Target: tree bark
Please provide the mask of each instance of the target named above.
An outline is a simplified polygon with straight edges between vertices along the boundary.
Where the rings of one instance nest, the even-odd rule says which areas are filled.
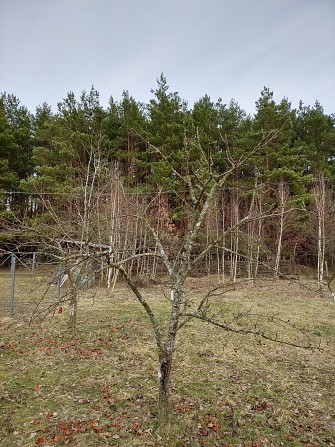
[[[325,219],[326,197],[326,190],[324,177],[320,177],[320,178],[314,187],[314,198],[316,207],[317,215],[318,236],[317,237],[317,253],[318,257],[317,274],[318,289],[322,294],[323,288],[324,265],[325,259]]]
[[[70,303],[70,309],[69,328],[70,330],[73,334],[76,330],[77,313],[78,303],[78,292],[76,286],[74,285],[75,286],[71,286]]]
[[[280,215],[280,219],[278,235],[276,255],[275,262],[274,275],[277,279],[279,275],[282,246],[282,242],[284,229],[284,220],[285,206],[288,196],[288,192],[283,181],[280,181],[278,188],[279,199]]]
[[[159,387],[158,412],[158,420],[159,426],[163,427],[167,425],[169,421],[170,405],[170,378],[172,363],[172,352],[163,352],[159,357],[158,377]]]

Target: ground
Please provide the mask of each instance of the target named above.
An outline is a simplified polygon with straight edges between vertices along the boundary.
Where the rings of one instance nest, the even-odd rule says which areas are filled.
[[[212,313],[241,327],[257,325],[280,339],[313,346],[321,345],[321,349],[304,349],[226,332],[196,320],[180,332],[173,366],[171,392],[171,424],[167,433],[156,429],[157,353],[150,324],[144,312],[125,284],[118,284],[113,292],[97,287],[81,294],[76,336],[67,331],[68,309],[66,305],[54,305],[55,285],[50,285],[44,271],[23,271],[17,273],[14,317],[9,319],[10,274],[4,271],[0,273],[1,312],[0,355],[0,441],[1,447],[18,446],[150,446],[232,446],[255,447],[303,446],[318,447],[335,445],[335,357],[335,306],[329,297],[317,294],[314,280],[285,281],[259,280],[253,288],[244,283],[214,298]],[[162,322],[167,314],[169,303],[162,292],[164,286],[147,284],[142,290]],[[190,278],[186,288],[189,296],[196,302],[208,286],[209,278]],[[38,313],[49,305],[54,313]]]

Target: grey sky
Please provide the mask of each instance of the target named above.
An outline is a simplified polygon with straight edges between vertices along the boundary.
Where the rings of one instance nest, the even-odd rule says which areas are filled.
[[[215,101],[220,97],[227,103],[234,97],[248,113],[254,113],[254,105],[264,85],[273,90],[277,102],[285,96],[297,107],[299,99],[312,106],[317,98],[328,114],[335,111],[335,0],[60,0],[0,0],[0,90],[15,94],[31,111],[45,100],[56,110],[56,104],[71,90],[78,96],[83,90],[89,91],[92,84],[99,91],[102,105],[106,106],[111,95],[119,101],[123,90],[128,90],[137,101],[148,102],[152,95],[150,90],[156,86],[156,78],[163,72],[172,91],[176,91],[191,105],[206,93]]]

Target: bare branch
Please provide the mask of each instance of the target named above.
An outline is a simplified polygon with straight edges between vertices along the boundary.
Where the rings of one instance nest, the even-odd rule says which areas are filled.
[[[321,343],[320,341],[315,347],[312,343],[306,344],[302,344],[296,343],[278,338],[277,334],[274,336],[269,335],[264,331],[260,330],[256,328],[252,329],[240,329],[230,325],[224,322],[217,321],[214,317],[207,317],[204,313],[198,312],[200,313],[187,314],[184,316],[195,318],[205,322],[209,323],[222,329],[228,332],[231,332],[243,335],[253,335],[267,340],[273,342],[299,348],[308,349],[320,349]]]

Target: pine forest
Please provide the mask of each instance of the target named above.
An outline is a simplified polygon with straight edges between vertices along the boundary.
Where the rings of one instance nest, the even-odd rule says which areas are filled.
[[[294,275],[302,268],[317,268],[320,289],[324,275],[334,268],[334,244],[335,236],[333,183],[335,174],[335,115],[326,115],[318,101],[312,107],[300,103],[299,109],[292,109],[289,100],[285,98],[276,103],[270,90],[265,87],[256,103],[256,113],[252,116],[246,114],[234,100],[225,105],[221,99],[214,103],[206,94],[191,107],[176,93],[170,91],[165,77],[161,74],[149,104],[138,103],[126,90],[119,102],[111,98],[106,110],[100,105],[98,92],[93,88],[78,98],[71,92],[60,102],[56,113],[45,103],[37,107],[35,114],[30,113],[13,94],[2,93],[0,104],[0,203],[1,247],[2,253],[39,251],[38,232],[58,240],[75,241],[94,247],[110,247],[112,261],[127,260],[131,275],[154,277],[163,269],[161,259],[140,254],[159,252],[158,241],[147,228],[154,228],[164,242],[170,258],[178,253],[180,243],[190,226],[190,216],[199,210],[214,182],[218,186],[196,238],[193,257],[210,247],[194,268],[201,272],[217,273],[219,281],[224,281],[226,276],[233,280],[242,275],[254,281],[259,270],[271,272],[276,276],[281,272]],[[219,179],[226,173],[230,173],[223,183]],[[105,280],[111,283],[110,271]]]

